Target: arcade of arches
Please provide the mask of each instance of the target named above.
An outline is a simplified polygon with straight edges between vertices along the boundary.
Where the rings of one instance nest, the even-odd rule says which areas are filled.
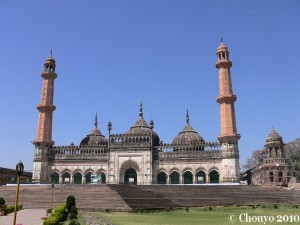
[[[51,178],[51,182],[55,184],[85,184],[94,183],[105,184],[106,182],[106,175],[104,172],[100,172],[96,174],[94,174],[90,171],[84,174],[80,173],[82,172],[77,172],[75,173],[71,176],[70,172],[67,171],[61,174],[60,173],[55,171],[55,172],[52,173]]]
[[[174,171],[167,175],[167,173],[163,171],[159,172],[157,176],[157,184],[196,184],[215,183],[219,183],[220,181],[220,175],[218,171],[213,169],[210,173],[206,173],[202,170],[200,171],[194,175],[191,171],[185,171],[181,176],[178,171]]]
[[[190,171],[186,171],[182,174],[176,171],[174,171],[169,174],[163,171],[159,172],[157,175],[157,184],[197,184],[216,183],[220,183],[220,175],[217,170],[213,170],[208,173],[202,170],[194,174]],[[55,184],[87,184],[91,183],[106,184],[106,175],[103,171],[96,174],[94,174],[90,171],[83,173],[78,171],[71,175],[69,171],[65,171],[65,172],[60,174],[60,173],[56,171],[51,174],[51,181]],[[137,184],[137,173],[135,169],[129,167],[124,174],[124,179],[119,183],[132,184]]]

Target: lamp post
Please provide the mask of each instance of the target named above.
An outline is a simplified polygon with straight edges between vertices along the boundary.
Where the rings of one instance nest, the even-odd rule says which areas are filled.
[[[22,174],[24,170],[24,166],[22,162],[20,161],[16,166],[16,171],[18,176],[17,181],[16,199],[15,203],[14,214],[14,218],[13,225],[16,225],[16,221],[17,211],[18,203],[19,191],[20,177]]]
[[[53,206],[53,195],[54,183],[52,181],[51,185],[52,191],[51,204],[51,210]]]

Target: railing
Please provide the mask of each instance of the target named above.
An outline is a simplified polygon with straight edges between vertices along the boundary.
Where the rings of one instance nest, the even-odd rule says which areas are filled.
[[[69,145],[71,146],[53,146],[55,147],[49,149],[48,155],[50,159],[57,160],[65,160],[78,159],[95,160],[108,159],[108,150],[107,146],[97,145],[99,146],[84,146],[78,147],[80,146]]]

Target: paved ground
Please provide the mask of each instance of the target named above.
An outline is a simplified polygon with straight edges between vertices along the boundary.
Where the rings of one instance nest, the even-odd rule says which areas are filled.
[[[41,218],[45,216],[46,216],[46,210],[44,209],[24,209],[20,211],[18,211],[16,225],[42,225],[42,221]],[[12,225],[13,223],[14,213],[12,213],[5,216],[0,216],[0,225]]]

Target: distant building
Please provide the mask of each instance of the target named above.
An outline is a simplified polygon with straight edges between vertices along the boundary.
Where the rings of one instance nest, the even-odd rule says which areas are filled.
[[[291,168],[289,167],[289,163],[285,156],[284,144],[281,136],[273,129],[266,139],[265,149],[266,153],[266,157],[260,164],[253,168],[248,170],[242,174],[244,180],[247,180],[249,184],[255,185],[272,186],[287,186],[291,178]]]
[[[217,60],[216,65],[219,77],[219,95],[217,99],[220,109],[221,132],[216,142],[208,142],[191,127],[188,111],[186,117],[186,124],[170,144],[163,144],[160,140],[159,136],[154,130],[154,122],[147,123],[143,116],[143,108],[141,103],[137,121],[129,130],[121,134],[111,134],[112,124],[108,122],[108,138],[104,136],[98,128],[98,120],[96,115],[94,128],[77,146],[73,144],[65,146],[55,146],[52,137],[52,120],[53,112],[56,108],[53,103],[54,91],[54,80],[58,77],[55,71],[56,63],[51,53],[44,63],[44,68],[41,75],[43,79],[41,100],[37,107],[39,111],[37,133],[34,141],[35,149],[33,171],[33,183],[67,183],[76,184],[91,183],[95,181],[107,183],[158,184],[186,184],[232,182],[236,181],[240,178],[238,141],[241,135],[237,133],[234,103],[237,98],[233,93],[230,70],[232,63],[229,59],[229,50],[222,42],[217,49]]]
[[[0,167],[0,187],[1,185],[12,184],[16,184],[17,182],[17,173],[15,169],[12,169]],[[32,181],[32,172],[28,172],[24,171],[20,178],[20,182],[23,183],[31,183]]]

